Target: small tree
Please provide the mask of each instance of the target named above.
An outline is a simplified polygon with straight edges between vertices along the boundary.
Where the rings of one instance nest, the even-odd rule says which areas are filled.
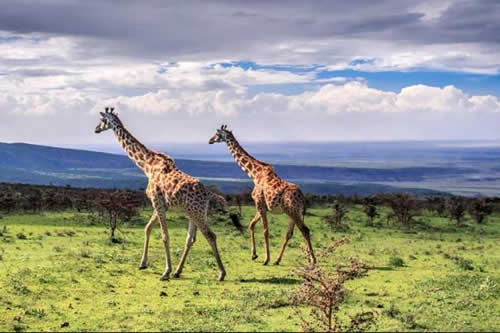
[[[493,206],[484,198],[479,198],[481,199],[476,199],[472,200],[468,207],[468,211],[469,213],[476,222],[478,224],[483,224],[486,218],[493,213]]]
[[[137,215],[137,211],[142,202],[136,198],[132,193],[128,193],[124,191],[117,191],[113,192],[103,192],[96,200],[95,204],[98,212],[105,217],[105,220],[110,230],[110,237],[112,241],[116,241],[115,232],[122,222],[131,220],[133,216]]]
[[[363,210],[366,215],[367,215],[368,219],[368,225],[373,226],[374,224],[374,219],[379,216],[379,213],[377,212],[377,208],[376,204],[375,199],[371,198],[366,198],[363,203]]]
[[[410,195],[406,194],[391,194],[387,199],[387,201],[392,210],[392,214],[388,217],[394,217],[402,225],[408,227],[412,225],[414,217],[420,214],[419,204],[416,198]]]
[[[330,225],[332,229],[339,229],[343,227],[343,222],[349,210],[349,207],[347,203],[344,199],[343,197],[339,197],[334,201],[332,209],[332,214],[329,215],[324,217],[324,220]]]
[[[446,212],[446,201],[444,198],[440,197],[431,197],[426,199],[426,206],[429,211],[434,211],[437,215],[438,216],[444,216]]]
[[[291,303],[295,312],[300,320],[303,331],[308,332],[318,331],[327,332],[360,331],[365,331],[374,323],[375,312],[369,311],[359,313],[352,317],[349,323],[344,323],[339,316],[339,308],[344,303],[347,292],[344,287],[345,282],[366,275],[366,269],[365,265],[361,260],[351,257],[349,265],[343,267],[339,265],[334,272],[329,272],[317,265],[304,266],[296,270],[295,274],[300,277],[303,281],[299,289],[295,291],[291,298]],[[322,261],[337,248],[349,242],[348,238],[344,238],[335,242],[325,250],[318,257],[318,264]],[[312,307],[309,318],[305,317],[300,309],[303,305]]]
[[[447,210],[450,217],[451,218],[456,221],[456,225],[459,226],[461,225],[464,219],[466,210],[466,206],[465,201],[463,198],[459,197],[454,197],[447,200]]]
[[[0,199],[0,209],[4,210],[6,213],[10,213],[11,211],[15,210],[16,206],[16,201],[11,194],[6,194],[8,195],[3,195]]]

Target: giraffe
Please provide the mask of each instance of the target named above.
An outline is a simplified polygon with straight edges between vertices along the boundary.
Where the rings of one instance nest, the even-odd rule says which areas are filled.
[[[236,139],[232,132],[227,129],[227,125],[223,125],[218,129],[213,137],[209,139],[209,144],[224,142],[227,144],[229,150],[236,162],[242,169],[254,181],[254,188],[251,195],[255,203],[256,210],[256,214],[249,224],[249,228],[251,241],[251,249],[252,261],[257,258],[255,245],[254,230],[256,224],[260,219],[263,224],[263,231],[265,242],[265,246],[266,256],[263,264],[267,265],[270,259],[269,246],[269,235],[267,215],[267,211],[283,210],[290,218],[288,228],[278,256],[274,264],[279,265],[288,242],[293,235],[295,225],[297,225],[303,236],[306,242],[311,264],[316,262],[310,239],[310,232],[308,228],[304,223],[305,201],[304,195],[297,185],[286,181],[279,177],[272,166],[256,159],[246,152]]]
[[[197,228],[204,235],[211,247],[216,260],[219,272],[218,280],[223,282],[226,273],[216,245],[216,235],[210,229],[206,223],[208,210],[210,201],[221,202],[224,198],[206,189],[199,180],[177,169],[172,158],[168,155],[150,150],[136,139],[124,126],[114,109],[106,107],[104,112],[100,112],[101,118],[100,122],[96,128],[94,133],[100,133],[106,130],[112,129],[116,138],[129,157],[145,174],[148,178],[146,193],[147,197],[152,201],[153,214],[145,227],[144,249],[139,269],[147,269],[149,239],[152,227],[157,219],[160,223],[166,261],[166,268],[160,280],[168,280],[172,270],[169,243],[169,237],[166,216],[166,211],[170,208],[177,207],[182,209],[188,217],[189,223],[185,247],[179,263],[174,274],[174,278],[180,277],[189,251],[196,240]]]

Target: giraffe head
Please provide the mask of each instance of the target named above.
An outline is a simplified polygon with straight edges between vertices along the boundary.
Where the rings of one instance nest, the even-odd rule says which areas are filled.
[[[215,135],[210,138],[208,143],[211,144],[222,142],[227,142],[227,139],[232,136],[232,132],[227,129],[227,125],[222,125],[220,129],[217,129]]]
[[[104,112],[100,112],[101,118],[100,122],[96,128],[95,129],[95,133],[99,133],[116,127],[117,125],[121,124],[121,122],[118,117],[116,112],[115,112],[113,107],[106,107]]]

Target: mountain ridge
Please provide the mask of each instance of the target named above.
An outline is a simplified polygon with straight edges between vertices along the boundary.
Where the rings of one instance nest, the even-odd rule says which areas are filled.
[[[124,155],[87,150],[54,147],[20,142],[14,143],[0,143],[0,181],[42,184],[70,185],[81,187],[122,187],[141,188],[145,186],[146,179],[142,173],[128,157]],[[387,181],[419,181],[429,177],[442,176],[444,172],[449,175],[462,174],[475,171],[468,168],[413,167],[386,169],[380,168],[358,168],[275,164],[274,166],[278,174],[285,179],[306,185],[311,190],[317,189],[319,193],[329,193],[328,186],[341,186],[344,190],[348,185],[335,183],[342,182],[369,183]],[[248,180],[247,175],[233,162],[226,162],[184,159],[175,159],[177,167],[187,173],[200,178],[205,182],[218,184],[233,192],[238,188],[251,186],[250,182],[239,181],[240,185],[236,185],[233,180]],[[387,191],[393,187],[387,185],[367,184],[371,188],[379,188]],[[360,189],[360,184],[352,184],[356,188]]]

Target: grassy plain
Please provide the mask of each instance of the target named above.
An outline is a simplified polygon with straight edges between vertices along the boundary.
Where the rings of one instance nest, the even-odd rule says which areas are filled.
[[[300,280],[292,274],[293,269],[305,262],[301,249],[302,236],[296,232],[280,266],[263,266],[262,225],[258,224],[256,234],[259,259],[251,261],[248,231],[242,235],[221,219],[212,219],[211,225],[218,236],[218,244],[228,275],[223,283],[218,282],[215,262],[207,243],[200,233],[190,254],[181,278],[163,282],[158,279],[165,266],[159,226],[155,227],[150,245],[150,267],[146,270],[138,270],[143,240],[143,225],[151,213],[143,210],[140,220],[123,227],[118,235],[123,241],[119,244],[109,242],[107,231],[101,226],[91,224],[85,215],[72,212],[47,212],[39,214],[4,215],[0,222],[0,331],[173,331],[299,331],[299,323],[288,301],[290,293],[298,287]],[[320,219],[330,211],[325,208],[310,209],[306,221],[312,232],[313,245],[318,252],[330,243],[331,239],[347,236],[353,241],[339,249],[322,264],[329,269],[353,256],[359,257],[371,267],[367,276],[348,283],[349,295],[341,310],[346,315],[369,309],[377,310],[377,323],[373,330],[384,331],[483,331],[500,330],[500,215],[492,216],[484,226],[478,226],[469,220],[464,227],[456,228],[448,219],[429,215],[418,216],[419,223],[409,230],[386,223],[384,210],[376,228],[367,226],[361,207],[354,207],[348,215],[349,230],[333,231]],[[183,251],[187,222],[181,214],[169,213],[169,226],[174,269]],[[271,260],[277,255],[288,222],[284,215],[270,214]],[[253,207],[243,207],[245,226],[254,214]]]

